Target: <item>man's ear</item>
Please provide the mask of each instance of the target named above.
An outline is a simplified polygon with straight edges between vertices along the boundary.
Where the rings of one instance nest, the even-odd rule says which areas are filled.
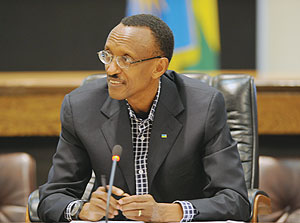
[[[163,75],[166,71],[168,69],[169,61],[166,57],[163,57],[159,59],[158,60],[156,64],[152,73],[152,77],[155,79],[156,79]]]

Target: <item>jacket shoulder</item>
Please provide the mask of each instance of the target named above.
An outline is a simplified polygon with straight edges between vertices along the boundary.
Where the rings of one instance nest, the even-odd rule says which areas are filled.
[[[214,94],[219,91],[216,88],[209,86],[209,84],[199,79],[189,77],[183,74],[179,74],[174,71],[169,70],[165,73],[165,77],[170,80],[176,85],[179,92],[181,91],[185,91],[187,93],[203,93],[207,96],[211,94]]]

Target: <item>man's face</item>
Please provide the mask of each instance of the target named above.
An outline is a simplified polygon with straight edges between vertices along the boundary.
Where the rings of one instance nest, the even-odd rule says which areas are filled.
[[[128,68],[120,68],[116,61],[116,56],[125,56],[129,58],[133,61],[149,58],[154,56],[155,46],[154,38],[149,27],[140,27],[126,26],[121,23],[110,32],[105,45],[105,50],[111,53],[114,57],[112,62],[104,67],[108,76],[107,80],[110,97],[119,100],[127,99],[130,102],[136,103],[146,97],[153,97],[153,86],[155,89],[155,83],[157,86],[157,80],[152,77],[152,71],[155,69],[156,59],[134,64],[130,64]]]

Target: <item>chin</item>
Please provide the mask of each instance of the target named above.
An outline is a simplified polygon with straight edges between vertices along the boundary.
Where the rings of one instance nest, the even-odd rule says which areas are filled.
[[[109,92],[109,96],[113,99],[120,100],[124,100],[125,98],[125,97],[119,94],[115,94],[111,92]]]

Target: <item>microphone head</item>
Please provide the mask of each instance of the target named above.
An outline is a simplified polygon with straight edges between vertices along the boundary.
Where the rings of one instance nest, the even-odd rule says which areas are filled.
[[[119,161],[120,159],[120,157],[122,153],[122,147],[120,145],[116,145],[113,147],[112,154],[112,160],[114,160]]]

